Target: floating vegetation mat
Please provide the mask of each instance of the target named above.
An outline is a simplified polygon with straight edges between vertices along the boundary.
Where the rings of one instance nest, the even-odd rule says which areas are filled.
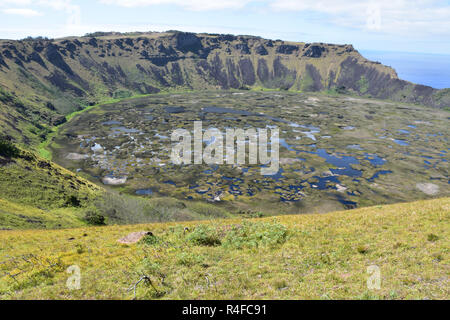
[[[182,94],[159,94],[101,106],[82,113],[63,126],[51,146],[56,162],[94,181],[125,192],[145,197],[165,195],[181,199],[210,201],[239,208],[263,208],[270,212],[280,211],[280,205],[285,206],[283,212],[295,213],[332,211],[337,209],[413,200],[449,195],[449,112],[433,108],[360,98],[284,92],[229,91],[207,91]],[[203,129],[216,128],[224,133],[227,128],[280,128],[280,169],[275,175],[261,175],[261,165],[173,165],[170,156],[173,144],[170,138],[173,131],[181,127],[193,133],[194,121],[202,121]],[[204,146],[212,142],[204,140]]]

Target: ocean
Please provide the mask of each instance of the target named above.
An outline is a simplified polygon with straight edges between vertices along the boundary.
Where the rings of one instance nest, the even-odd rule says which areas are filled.
[[[378,61],[385,65],[393,67],[397,72],[399,78],[405,80],[418,84],[427,85],[437,89],[450,88],[450,55],[444,54],[411,53],[397,52],[359,50],[360,53],[366,58],[373,61]]]

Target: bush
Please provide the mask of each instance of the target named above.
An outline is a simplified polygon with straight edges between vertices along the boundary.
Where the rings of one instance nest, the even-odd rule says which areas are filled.
[[[161,239],[160,238],[156,236],[151,233],[150,233],[146,235],[139,241],[142,243],[148,245],[156,245],[161,243]]]
[[[208,225],[202,225],[198,226],[187,236],[187,240],[196,245],[209,246],[215,246],[219,245],[236,249],[267,246],[274,246],[282,244],[286,241],[288,234],[287,228],[284,226],[276,222],[269,223],[261,222],[251,222],[247,221],[240,225],[216,227]]]
[[[363,245],[359,245],[357,248],[358,253],[363,254],[369,253],[368,252],[369,250],[367,246]]]
[[[71,196],[70,195],[66,201],[66,205],[72,207],[80,207],[81,203],[79,199],[76,196],[72,195]]]
[[[76,247],[76,252],[79,254],[81,254],[85,252],[85,249],[83,245],[81,244],[77,244]]]
[[[216,246],[221,244],[221,241],[219,233],[216,228],[211,226],[205,225],[200,225],[193,230],[193,232],[188,235],[187,238],[188,241],[191,242],[196,245],[209,246]]]
[[[93,225],[105,225],[105,217],[102,215],[96,212],[92,211],[88,211],[85,215],[84,219],[88,224]]]
[[[15,147],[12,143],[6,140],[0,138],[0,156],[8,157],[9,158],[13,158],[18,156],[20,152],[19,153],[19,149]]]
[[[227,234],[223,241],[222,245],[226,247],[238,248],[251,247],[274,246],[282,244],[286,241],[288,233],[286,227],[276,222],[269,223],[263,222],[254,223],[246,221],[241,225],[234,226]]]

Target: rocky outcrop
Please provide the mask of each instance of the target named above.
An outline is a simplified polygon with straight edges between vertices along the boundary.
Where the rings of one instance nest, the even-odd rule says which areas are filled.
[[[198,37],[194,34],[193,33],[177,32],[174,37],[176,42],[176,49],[184,53],[189,52],[197,53],[198,54],[202,49],[203,51],[203,45],[200,38]]]
[[[290,45],[282,44],[278,46],[277,45],[275,53],[287,54],[291,54],[295,51],[299,50],[299,47],[295,45]]]
[[[326,50],[326,48],[322,46],[314,45],[310,46],[307,44],[304,49],[306,49],[303,54],[304,57],[316,58],[320,58],[322,55]]]
[[[255,52],[257,55],[261,55],[263,56],[268,55],[268,52],[266,48],[263,45],[259,45],[255,47]]]

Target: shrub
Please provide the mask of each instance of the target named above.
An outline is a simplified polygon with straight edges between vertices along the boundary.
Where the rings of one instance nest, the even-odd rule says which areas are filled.
[[[13,158],[18,156],[20,152],[19,153],[19,149],[15,147],[12,143],[6,140],[0,138],[0,156],[8,157],[9,158]]]
[[[191,242],[196,245],[209,246],[216,246],[221,244],[221,241],[219,233],[216,228],[211,226],[205,225],[200,225],[193,230],[193,232],[188,235],[187,238],[188,241]]]
[[[254,223],[246,221],[241,225],[234,226],[227,234],[223,242],[223,246],[236,248],[270,246],[274,246],[282,244],[286,241],[288,233],[287,228],[275,221],[271,223],[262,222]]]
[[[257,212],[250,210],[240,210],[238,213],[238,214],[243,215],[244,218],[262,218],[264,215],[265,214],[261,212]]]
[[[162,240],[158,237],[150,233],[146,235],[139,241],[142,243],[148,245],[156,245],[160,243],[161,241]]]
[[[93,225],[105,225],[105,217],[102,215],[94,211],[89,211],[87,212],[86,213],[84,219],[88,224]]]
[[[358,253],[363,254],[364,254],[368,253],[368,249],[369,250],[367,246],[363,245],[359,245],[357,248]]]
[[[81,254],[85,252],[85,249],[83,245],[81,244],[77,244],[76,247],[76,252],[79,254]]]
[[[75,207],[80,207],[81,204],[80,201],[76,196],[72,195],[70,196],[69,196],[66,202],[67,207],[68,206]]]

